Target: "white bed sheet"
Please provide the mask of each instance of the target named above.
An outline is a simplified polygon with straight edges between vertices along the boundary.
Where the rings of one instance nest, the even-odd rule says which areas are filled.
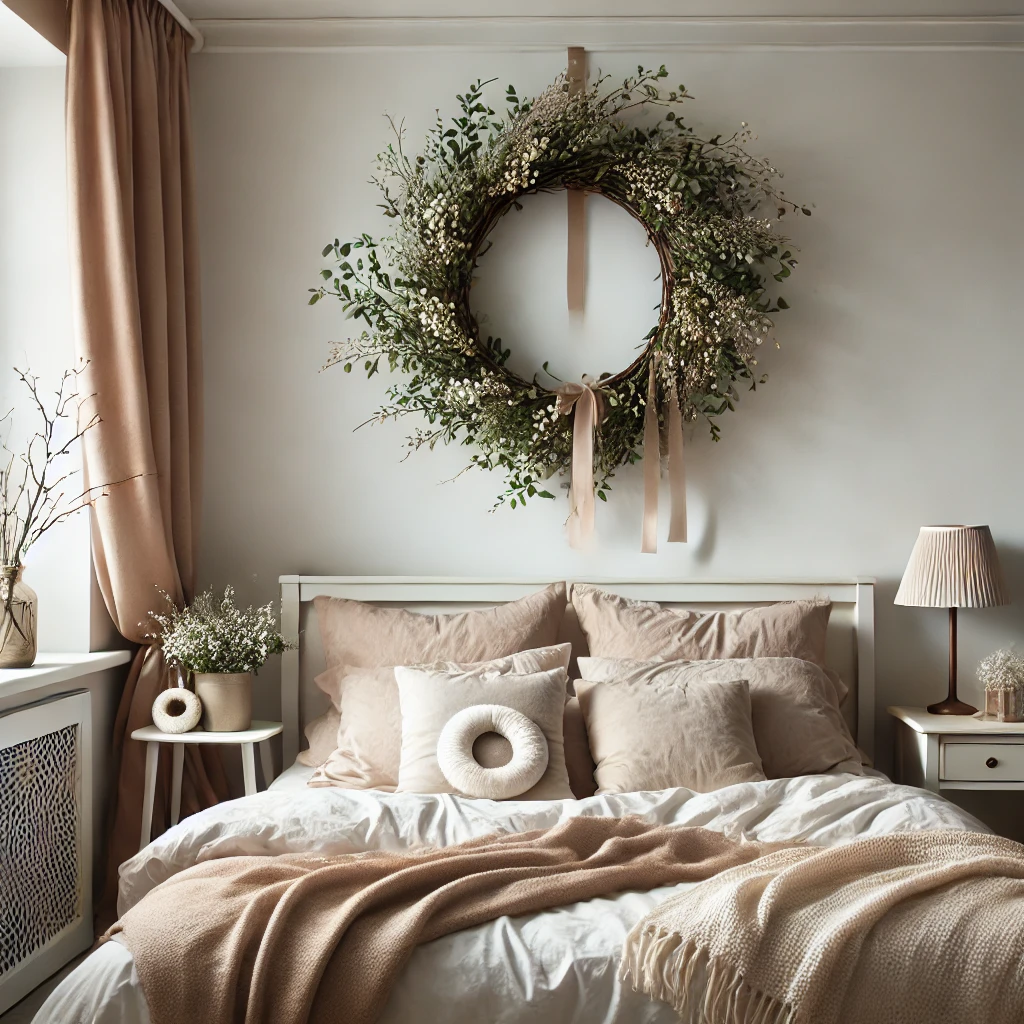
[[[267,792],[219,805],[182,821],[121,867],[121,911],[165,879],[195,863],[218,857],[308,851],[331,854],[377,849],[398,850],[423,845],[449,845],[492,832],[548,827],[575,815],[619,816],[637,814],[657,824],[699,825],[767,840],[797,839],[824,846],[907,829],[957,828],[987,832],[981,823],[939,796],[894,784],[880,776],[822,775],[737,785],[704,795],[681,789],[537,803],[479,801],[444,795],[389,794],[298,786],[301,773],[290,769]],[[627,893],[518,918],[505,918],[419,946],[395,988],[381,1019],[382,1024],[406,1024],[427,1020],[503,1024],[546,1021],[570,1024],[668,1024],[676,1018],[669,1007],[623,989],[617,978],[618,955],[629,927],[678,887],[643,893]],[[148,1024],[149,1016],[129,951],[115,941],[100,947],[55,989],[38,1014],[36,1024]]]
[[[288,768],[284,770],[270,785],[267,789],[275,791],[302,791],[306,789],[308,781],[316,770],[297,761]]]

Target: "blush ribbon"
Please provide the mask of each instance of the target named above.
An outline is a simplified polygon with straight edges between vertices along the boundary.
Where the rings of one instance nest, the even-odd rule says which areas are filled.
[[[570,503],[572,508],[568,522],[570,546],[579,549],[585,547],[593,537],[595,514],[594,435],[603,414],[603,399],[595,387],[596,382],[585,377],[582,383],[565,383],[556,389],[558,414],[564,416],[573,413],[572,455],[570,489]]]
[[[641,552],[654,554],[657,550],[657,536],[661,456],[657,402],[656,371],[655,359],[651,358],[644,423],[643,448],[644,472],[644,504]],[[687,542],[686,490],[682,417],[677,394],[673,388],[667,399],[668,470],[670,501],[669,542]]]

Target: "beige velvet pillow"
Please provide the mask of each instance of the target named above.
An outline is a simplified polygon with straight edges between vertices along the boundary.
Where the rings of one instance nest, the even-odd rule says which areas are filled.
[[[340,665],[367,667],[423,664],[438,661],[477,662],[556,644],[566,605],[565,583],[557,583],[526,597],[500,606],[452,614],[426,615],[403,609],[383,607],[358,601],[319,596],[314,601],[328,669]]]
[[[696,681],[712,685],[742,676],[748,681],[753,733],[765,774],[770,778],[784,778],[824,772],[834,768],[863,775],[861,759],[839,709],[833,687],[823,670],[808,662],[790,658],[775,658],[648,662],[582,657],[579,664],[586,678],[594,681],[629,682],[641,687],[647,685],[679,685]]]
[[[826,636],[831,607],[830,601],[794,601],[730,611],[701,613],[693,610],[665,608],[658,603],[630,600],[586,584],[573,584],[572,603],[593,657],[647,660],[654,658],[696,660],[772,657],[795,657],[825,668]]]
[[[442,772],[437,759],[438,741],[442,730],[454,714],[466,708],[482,704],[500,704],[521,712],[541,729],[548,744],[548,765],[539,783],[515,799],[530,800],[569,799],[573,797],[565,765],[563,739],[563,710],[566,702],[567,672],[563,667],[542,672],[483,677],[478,674],[448,672],[424,668],[397,667],[395,671],[401,704],[402,722],[402,746],[397,792],[444,793],[456,792]]]
[[[308,785],[336,785],[344,788],[394,790],[398,782],[402,743],[402,715],[394,667],[376,668],[354,668],[339,666],[323,674],[331,677],[341,712],[336,737],[336,745]],[[490,681],[553,669],[566,669],[571,655],[570,644],[561,644],[513,654],[506,657],[471,663],[441,662],[416,667],[463,678]]]
[[[712,683],[697,677],[697,673],[676,672],[644,678],[588,679],[586,663],[595,659],[579,659],[584,678],[575,683],[586,725],[599,793],[633,792],[683,787],[702,793],[738,783],[765,780],[752,731],[750,699],[747,683],[735,673],[731,680]]]

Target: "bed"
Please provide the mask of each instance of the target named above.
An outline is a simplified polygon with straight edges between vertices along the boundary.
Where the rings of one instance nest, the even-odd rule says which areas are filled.
[[[599,795],[580,800],[490,801],[445,794],[394,793],[306,787],[313,769],[294,763],[304,724],[324,711],[325,700],[312,681],[323,662],[311,601],[318,596],[345,597],[432,613],[488,606],[514,600],[549,582],[282,576],[283,631],[301,636],[300,648],[284,656],[281,691],[285,769],[267,791],[212,807],[179,823],[122,866],[119,910],[126,911],[160,883],[196,863],[232,856],[314,852],[324,855],[451,845],[496,832],[520,832],[552,826],[575,816],[623,817],[631,814],[659,824],[693,825],[767,841],[797,840],[823,847],[909,830],[948,829],[985,832],[984,826],[939,796],[894,784],[872,769],[861,775],[836,772],[732,785],[704,794],[681,789]],[[618,978],[618,959],[627,932],[650,910],[682,887],[676,886],[644,892],[626,892],[523,917],[503,918],[418,946],[379,1019],[390,1024],[430,1019],[450,1021],[666,1022],[678,1019],[672,1008],[635,992]],[[868,580],[811,580],[803,581],[640,582],[598,581],[600,586],[625,596],[703,610],[741,607],[826,595],[834,604],[828,635],[828,661],[851,687],[843,709],[860,749],[872,754],[874,721],[873,586]],[[37,1024],[150,1021],[148,1010],[129,950],[115,940],[101,946],[57,987],[38,1014]]]

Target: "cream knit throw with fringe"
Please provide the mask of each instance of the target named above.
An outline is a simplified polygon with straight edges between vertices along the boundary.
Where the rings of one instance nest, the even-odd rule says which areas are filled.
[[[780,850],[723,873],[658,906],[634,927],[624,945],[622,974],[637,990],[672,1004],[685,1024],[1015,1024],[1024,1022],[1024,846],[990,835],[953,831],[923,831],[870,838],[827,849],[795,848]]]

